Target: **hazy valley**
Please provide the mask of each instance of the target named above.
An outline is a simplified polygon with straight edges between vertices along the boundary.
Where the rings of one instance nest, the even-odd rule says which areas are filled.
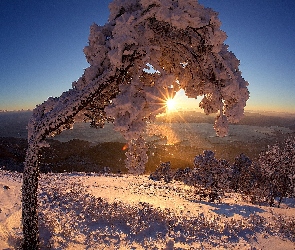
[[[193,158],[205,150],[211,150],[215,152],[217,158],[223,158],[231,162],[242,152],[252,159],[256,158],[260,152],[266,149],[268,145],[283,141],[288,137],[295,134],[295,116],[290,114],[278,114],[246,112],[244,118],[237,124],[230,125],[229,135],[223,138],[217,137],[213,128],[214,116],[207,116],[202,113],[190,111],[182,111],[167,114],[158,117],[156,123],[148,125],[147,138],[149,148],[148,157],[147,172],[153,171],[160,163],[170,161],[173,168],[184,168],[192,165]],[[76,123],[73,130],[67,130],[54,138],[48,138],[51,147],[45,149],[41,157],[41,169],[46,172],[51,171],[55,172],[68,171],[100,171],[106,167],[110,168],[114,172],[125,172],[124,162],[125,158],[125,152],[123,148],[126,142],[120,134],[114,131],[112,124],[108,124],[102,129],[89,128],[89,124],[83,123]],[[6,112],[0,113],[0,161],[3,168],[22,170],[27,144],[27,132],[26,127],[32,111]]]

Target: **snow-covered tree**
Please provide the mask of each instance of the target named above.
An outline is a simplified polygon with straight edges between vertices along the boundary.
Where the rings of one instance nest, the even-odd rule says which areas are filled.
[[[282,145],[278,144],[278,143],[272,146],[269,146],[267,151],[263,152],[259,155],[258,163],[260,164],[262,177],[261,179],[262,183],[260,188],[262,192],[260,195],[264,196],[271,207],[275,204],[275,199],[279,197],[278,204],[279,207],[283,198],[288,197],[295,197],[295,138],[290,137]]]
[[[84,50],[89,66],[81,77],[73,84],[72,89],[65,92],[58,98],[50,98],[45,102],[35,108],[28,126],[28,140],[29,144],[25,166],[23,186],[23,216],[24,248],[36,249],[38,245],[37,191],[38,183],[38,154],[41,148],[46,146],[45,140],[47,136],[53,136],[65,129],[70,129],[74,122],[83,120],[88,122],[95,127],[102,127],[105,121],[112,120],[116,130],[121,132],[129,142],[129,150],[127,154],[127,166],[132,173],[142,173],[147,160],[145,143],[143,139],[147,123],[154,121],[156,115],[165,111],[165,101],[168,97],[172,97],[181,87],[189,98],[204,97],[199,105],[206,114],[218,113],[214,127],[219,136],[226,136],[229,122],[238,122],[241,118],[249,95],[247,87],[248,83],[243,79],[239,70],[239,61],[224,43],[226,35],[220,28],[220,23],[216,12],[199,4],[197,0],[115,0],[109,5],[110,9],[109,21],[103,27],[93,24],[90,29],[89,44]]]

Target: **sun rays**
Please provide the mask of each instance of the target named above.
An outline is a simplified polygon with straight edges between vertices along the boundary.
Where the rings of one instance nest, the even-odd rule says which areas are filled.
[[[177,103],[175,99],[169,98],[166,100],[166,104],[167,112],[176,111],[177,107]]]

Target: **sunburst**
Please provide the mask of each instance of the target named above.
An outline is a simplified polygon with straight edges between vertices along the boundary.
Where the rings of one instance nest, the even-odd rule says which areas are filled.
[[[177,104],[175,100],[176,99],[169,98],[166,100],[166,104],[167,110],[168,112],[175,111],[176,109]]]

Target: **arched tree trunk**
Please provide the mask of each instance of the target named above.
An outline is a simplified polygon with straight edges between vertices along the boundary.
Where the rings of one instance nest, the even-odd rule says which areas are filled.
[[[84,108],[92,102],[95,97],[103,102],[109,100],[109,96],[105,94],[106,90],[112,98],[117,91],[114,87],[112,91],[108,90],[109,84],[102,75],[93,81],[93,86],[84,89],[84,91],[72,91],[71,96],[67,97],[66,102],[61,98],[52,103],[45,103],[39,106],[35,109],[28,126],[28,146],[23,176],[22,195],[22,213],[23,235],[24,239],[23,244],[23,250],[32,250],[39,249],[38,209],[38,183],[39,173],[38,160],[40,151],[42,147],[46,146],[45,140],[47,136],[56,131],[60,131],[68,128],[73,121],[73,118]],[[43,105],[48,108],[49,112],[44,112]],[[83,75],[79,80],[83,81]]]

